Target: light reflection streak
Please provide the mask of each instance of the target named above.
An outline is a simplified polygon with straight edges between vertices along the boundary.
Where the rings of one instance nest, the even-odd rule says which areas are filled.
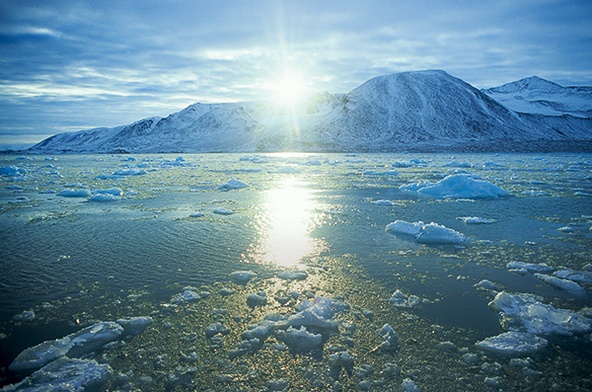
[[[264,197],[264,210],[265,220],[264,229],[262,233],[260,253],[264,262],[286,267],[292,267],[297,265],[303,257],[311,255],[320,247],[310,236],[313,220],[313,213],[315,209],[315,202],[311,190],[295,178],[289,178],[281,183],[279,187],[266,191]]]

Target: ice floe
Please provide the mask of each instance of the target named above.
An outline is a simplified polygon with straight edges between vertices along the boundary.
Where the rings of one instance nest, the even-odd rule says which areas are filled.
[[[218,208],[216,208],[213,212],[214,214],[223,215],[231,215],[235,213],[233,210],[222,207]]]
[[[482,349],[483,351],[503,356],[524,356],[532,354],[543,349],[548,345],[548,341],[541,337],[528,333],[511,331],[488,338],[476,343],[476,347]]]
[[[393,306],[404,308],[412,308],[420,305],[423,301],[421,298],[415,295],[406,295],[398,289],[392,294],[392,295],[389,301]]]
[[[245,285],[251,280],[256,277],[257,277],[257,273],[250,271],[234,271],[229,275],[231,280],[235,283]]]
[[[462,217],[457,217],[458,220],[460,220],[466,224],[492,224],[496,222],[496,220],[487,218],[471,216],[466,216]]]
[[[300,270],[297,270],[293,271],[285,271],[279,274],[280,279],[291,280],[304,280],[308,278],[308,274],[306,271]]]
[[[554,272],[553,274],[558,277],[563,279],[567,279],[575,282],[582,283],[588,283],[592,284],[592,272],[588,271],[576,271],[569,269],[561,269]]]
[[[72,198],[88,198],[92,196],[91,190],[87,189],[65,189],[57,194],[58,196]]]
[[[100,390],[103,385],[111,378],[113,372],[111,368],[108,364],[100,364],[94,360],[61,357],[33,373],[22,381],[16,384],[6,386],[2,391],[10,392],[25,391],[29,392],[38,391],[69,391],[74,392],[95,391]]]
[[[249,185],[241,181],[235,179],[231,179],[224,183],[218,186],[218,189],[222,191],[226,191],[240,189],[249,187]]]
[[[544,304],[531,294],[511,294],[502,290],[489,304],[490,308],[501,313],[501,322],[504,329],[508,330],[526,332],[542,336],[557,335],[570,336],[576,334],[580,334],[589,333],[592,329],[592,320],[587,318],[580,314],[566,309],[558,309],[549,304]]]
[[[26,310],[16,315],[11,318],[15,321],[28,322],[34,320],[36,316],[34,312],[30,310]]]
[[[451,199],[465,198],[470,199],[493,198],[508,196],[508,192],[501,188],[487,181],[473,178],[469,175],[459,174],[448,176],[436,183],[422,182],[400,186],[401,190],[418,193],[420,195],[441,199]]]
[[[429,244],[462,244],[466,241],[466,237],[461,233],[453,229],[451,229],[433,222],[425,225],[422,221],[416,222],[409,222],[401,220],[397,220],[386,226],[386,230],[393,234],[414,237],[418,243]]]
[[[555,270],[553,268],[544,263],[537,263],[539,264],[523,262],[516,261],[512,261],[508,263],[507,262],[506,266],[511,272],[515,272],[524,274],[527,273],[549,273]]]
[[[548,284],[562,290],[564,290],[578,296],[582,296],[586,295],[587,291],[581,286],[577,283],[571,280],[561,278],[554,276],[547,275],[539,273],[535,273],[534,276],[542,280]]]

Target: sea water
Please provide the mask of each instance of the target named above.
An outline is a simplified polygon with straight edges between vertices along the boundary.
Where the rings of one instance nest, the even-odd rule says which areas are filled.
[[[85,357],[113,369],[100,388],[127,390],[409,390],[480,390],[493,387],[508,390],[592,390],[592,345],[590,333],[547,334],[548,346],[526,356],[515,353],[505,356],[481,350],[476,343],[518,328],[487,305],[501,292],[535,295],[538,302],[592,318],[592,298],[592,154],[314,154],[280,153],[266,154],[0,156],[0,362],[3,384],[15,383],[27,376],[7,369],[23,349],[77,332],[99,322],[147,315],[153,320],[143,333],[97,349]],[[420,241],[418,236],[387,232],[387,226],[395,221],[443,227],[462,236],[462,241]],[[332,304],[313,312],[317,326],[293,324],[312,303]],[[505,191],[475,196],[465,192],[479,186],[463,182],[466,177]],[[428,195],[414,190],[454,178],[446,193]],[[548,265],[543,277],[527,269],[510,268],[513,262]],[[256,346],[244,343],[249,326],[266,331]],[[574,282],[582,291],[569,290],[571,284],[552,279],[569,273],[584,276]],[[377,349],[386,339],[398,342],[389,350]],[[232,278],[238,271],[248,271],[244,282]],[[394,332],[386,338],[382,332],[386,323]]]

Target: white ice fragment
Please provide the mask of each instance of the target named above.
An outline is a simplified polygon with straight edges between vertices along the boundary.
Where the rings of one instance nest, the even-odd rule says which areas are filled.
[[[473,178],[469,175],[459,174],[448,176],[436,183],[424,182],[399,186],[401,190],[408,191],[435,198],[444,199],[452,198],[456,199],[461,198],[473,199],[488,198],[495,198],[508,196],[508,192],[497,186],[487,181]]]
[[[135,317],[127,319],[118,319],[117,323],[122,326],[126,335],[130,335],[134,336],[142,333],[153,320],[152,317],[146,316],[142,316],[140,317]]]
[[[210,324],[206,329],[205,334],[207,339],[209,339],[217,335],[219,335],[224,336],[231,332],[229,328],[225,327],[220,323],[218,322],[219,323]]]
[[[409,222],[401,220],[396,220],[396,221],[387,225],[386,228],[387,232],[397,235],[409,236],[414,237],[417,242],[427,244],[460,244],[464,243],[466,239],[463,234],[453,229],[451,229],[433,222],[425,225],[422,221],[414,222]]]
[[[183,292],[175,295],[172,299],[171,302],[175,304],[185,303],[198,301],[202,298],[200,296],[193,288],[189,287],[185,287]]]
[[[26,310],[16,315],[12,318],[14,321],[27,322],[31,321],[35,319],[35,313],[30,310]]]
[[[93,202],[108,202],[121,200],[121,197],[117,196],[107,193],[98,193],[100,194],[95,194],[91,196],[89,200]]]
[[[311,351],[322,347],[323,343],[322,335],[309,332],[303,325],[300,329],[296,329],[290,326],[286,331],[278,331],[276,335],[277,339],[287,345],[290,351],[296,353],[307,353]]]
[[[565,233],[571,233],[575,232],[575,229],[572,227],[568,226],[564,226],[557,229],[559,231]]]
[[[288,380],[282,379],[278,379],[276,380],[270,380],[268,383],[267,391],[273,392],[278,391],[283,391],[287,390],[290,384]]]
[[[404,392],[419,392],[420,390],[411,378],[405,378],[402,383],[401,385],[403,389]]]
[[[553,274],[558,277],[563,279],[567,279],[575,282],[584,283],[592,283],[592,272],[588,271],[575,271],[568,269],[562,269],[554,272]]]
[[[419,234],[416,239],[417,243],[432,244],[461,244],[465,242],[465,238],[463,234],[457,231],[438,224],[433,222],[423,226]]]
[[[380,331],[380,335],[383,340],[379,347],[382,351],[390,353],[394,353],[398,350],[399,344],[398,337],[393,329],[389,324],[385,324]]]
[[[227,182],[220,185],[219,185],[218,189],[224,191],[226,191],[240,189],[249,187],[250,186],[241,181],[232,178],[228,181]]]
[[[133,176],[146,175],[147,171],[143,169],[137,169],[129,168],[131,169],[126,169],[118,170],[112,173],[116,176]]]
[[[520,270],[522,269],[532,273],[550,273],[555,269],[551,267],[544,263],[537,264],[515,261],[507,263],[506,267],[511,270]]]
[[[535,273],[534,276],[542,280],[548,284],[562,290],[564,290],[578,296],[582,296],[586,295],[587,291],[581,286],[572,280],[564,279],[554,276],[547,275],[538,273]]]
[[[258,291],[260,292],[249,294],[247,297],[247,305],[252,308],[263,306],[267,305],[267,300],[266,293],[263,291]]]
[[[387,231],[394,234],[407,235],[415,237],[419,235],[424,224],[422,221],[416,222],[409,222],[402,220],[395,220],[394,222],[387,225],[386,228]]]
[[[466,224],[491,224],[496,222],[496,220],[495,219],[491,219],[480,217],[464,216],[466,217],[457,217],[457,219],[462,221]]]
[[[5,167],[0,167],[0,176],[4,176],[9,177],[19,176],[23,174],[26,174],[26,169],[17,167],[18,166],[3,166]]]
[[[312,304],[306,299],[302,301],[299,312],[289,317],[287,321],[288,325],[296,327],[306,326],[307,327],[313,327],[321,329],[337,329],[338,325],[336,321],[332,320],[333,315],[333,311],[331,307],[332,302],[329,298],[323,297],[317,297]]]
[[[509,357],[529,355],[546,347],[549,342],[545,339],[529,333],[510,331],[499,335],[488,338],[476,343],[476,346],[484,351],[495,354]]]
[[[107,364],[100,364],[93,360],[89,360],[66,358],[59,358],[34,373],[17,384],[6,386],[2,391],[70,391],[74,392],[93,391],[101,390],[102,387],[112,375],[112,368]]]
[[[490,290],[499,291],[499,289],[498,285],[486,279],[484,279],[482,280],[473,286],[475,287],[487,290]]]
[[[256,277],[258,275],[254,272],[250,271],[235,271],[230,274],[230,278],[234,283],[241,284],[245,285],[246,284],[252,279]]]
[[[305,271],[301,270],[298,270],[294,271],[285,271],[279,274],[280,279],[291,280],[303,280],[307,279],[308,275],[309,274]]]
[[[57,194],[57,195],[62,197],[77,198],[86,198],[91,197],[92,194],[91,194],[90,190],[86,189],[66,189]]]
[[[230,215],[234,214],[234,211],[226,208],[222,208],[222,207],[214,210],[213,213],[221,215]]]
[[[382,200],[378,200],[371,202],[374,204],[381,206],[393,206],[395,205],[392,201],[388,200],[380,199]]]
[[[411,308],[421,304],[422,300],[419,296],[413,295],[408,296],[406,295],[398,289],[392,294],[392,295],[389,301],[392,304],[397,307],[407,308]]]
[[[454,167],[465,168],[469,168],[473,166],[467,162],[464,162],[452,161],[443,165],[445,167]]]
[[[112,322],[101,322],[59,339],[51,341],[46,341],[22,351],[14,360],[9,367],[12,371],[23,374],[28,374],[63,356],[78,357],[88,354],[95,351],[104,345],[118,338],[122,334],[123,329],[119,324]]]
[[[555,334],[568,336],[587,333],[592,330],[592,320],[585,317],[578,313],[564,309],[557,309],[549,304],[545,304],[536,299],[533,295],[527,294],[512,294],[502,291],[489,304],[490,308],[503,314],[506,323],[505,327],[508,329],[546,336]]]
[[[122,189],[117,187],[112,187],[114,188],[102,189],[98,189],[93,191],[94,194],[104,194],[121,197],[124,193]]]

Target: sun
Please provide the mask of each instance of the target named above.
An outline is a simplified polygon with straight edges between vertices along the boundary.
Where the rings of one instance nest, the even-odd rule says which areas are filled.
[[[283,104],[298,105],[308,95],[307,82],[303,75],[295,71],[287,71],[271,82],[270,89],[273,97],[272,98],[278,102]]]

